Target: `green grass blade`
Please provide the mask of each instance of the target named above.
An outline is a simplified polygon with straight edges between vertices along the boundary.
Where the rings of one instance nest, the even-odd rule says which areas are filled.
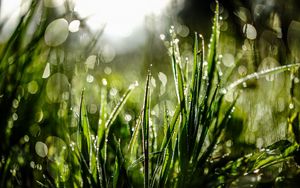
[[[295,63],[297,64],[292,64],[281,66],[275,68],[264,70],[260,72],[250,74],[240,79],[235,81],[227,86],[227,87],[223,89],[224,94],[225,93],[229,90],[233,89],[239,85],[249,80],[256,79],[260,79],[258,78],[264,77],[269,75],[278,73],[286,71],[300,67],[300,63]]]
[[[150,87],[149,83],[151,78],[151,74],[149,73],[147,77],[145,89],[144,104],[143,108],[142,127],[143,147],[144,165],[144,187],[147,188],[149,187],[149,130],[150,112]]]
[[[79,125],[80,133],[82,133],[81,136],[81,151],[85,159],[85,161],[90,162],[91,150],[91,139],[89,121],[88,119],[86,107],[84,101],[84,91],[82,91],[81,97],[80,108]]]
[[[136,145],[136,142],[138,135],[141,123],[141,113],[138,119],[135,127],[134,130],[133,134],[129,143],[128,148],[129,153],[131,153],[132,154],[134,146]]]
[[[107,130],[107,134],[106,134],[108,137],[109,133],[109,132],[114,121],[122,109],[124,105],[134,89],[138,86],[138,84],[136,81],[135,83],[130,85],[128,89],[124,94],[120,100],[119,101],[115,108],[113,110],[111,114],[106,122],[105,126]]]

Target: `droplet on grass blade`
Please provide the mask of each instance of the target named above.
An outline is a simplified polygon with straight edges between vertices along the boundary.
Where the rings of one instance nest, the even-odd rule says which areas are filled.
[[[44,37],[45,41],[45,42],[48,46],[55,47],[60,45],[65,42],[68,36],[69,32],[68,25],[69,27],[67,20],[63,18],[61,18],[53,21],[47,26]]]

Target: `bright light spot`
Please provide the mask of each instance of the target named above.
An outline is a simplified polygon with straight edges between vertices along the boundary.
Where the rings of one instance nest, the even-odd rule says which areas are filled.
[[[39,155],[40,157],[44,157],[47,156],[48,150],[48,148],[46,144],[42,142],[38,141],[39,142],[36,142],[35,146],[35,150],[38,156]]]
[[[112,73],[112,69],[109,67],[105,67],[104,69],[104,73],[108,75]]]
[[[104,34],[110,37],[122,38],[130,36],[134,31],[142,26],[145,20],[145,17],[151,15],[158,15],[170,2],[170,0],[126,0],[128,1],[120,0],[111,0],[107,1],[103,0],[77,0],[75,6],[75,11],[79,13],[83,18],[87,18],[88,25],[95,29],[105,25],[105,29]]]
[[[94,77],[92,75],[88,74],[86,80],[88,83],[92,83],[94,81]]]
[[[129,114],[125,114],[125,118],[124,116],[125,121],[129,122],[132,118],[133,117]]]
[[[63,18],[61,18],[53,21],[48,25],[45,32],[45,37],[44,35],[45,42],[48,46],[52,46],[53,47],[58,46],[65,42],[68,36],[69,32],[68,28],[69,26],[67,20]]]
[[[28,135],[25,135],[24,138],[23,138],[25,142],[28,142],[30,138],[29,137]]]
[[[30,94],[34,94],[38,91],[39,87],[36,81],[32,81],[28,84],[28,88],[27,86],[28,91]]]
[[[256,30],[254,26],[250,24],[245,24],[243,27],[243,31],[248,39],[252,40],[256,39],[257,35],[257,34]]]
[[[230,67],[234,65],[234,60],[235,62],[234,57],[233,55],[229,53],[225,53],[222,58],[222,60],[223,64],[227,67]]]
[[[50,75],[50,63],[47,63],[43,73],[42,78],[48,78]]]
[[[160,34],[160,38],[161,40],[165,40],[165,38],[166,38],[164,34]]]
[[[85,62],[86,65],[88,69],[94,69],[95,64],[97,59],[97,56],[96,55],[93,55],[89,56]]]
[[[70,32],[78,32],[79,30],[80,25],[80,21],[78,20],[74,20],[71,22],[70,23],[68,28]]]
[[[102,51],[102,55],[104,60],[104,62],[108,63],[112,61],[115,57],[116,55],[115,51],[113,47],[107,44],[107,45],[104,46]]]
[[[49,78],[46,86],[46,90],[47,96],[50,101],[55,103],[58,102],[62,102],[63,100],[63,93],[68,91],[70,85],[67,76],[61,73],[55,73]]]

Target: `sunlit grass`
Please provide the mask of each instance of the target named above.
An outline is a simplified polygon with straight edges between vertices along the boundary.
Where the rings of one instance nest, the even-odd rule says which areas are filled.
[[[16,29],[8,40],[0,46],[0,72],[2,76],[0,80],[0,136],[2,141],[0,146],[0,187],[28,186],[57,187],[215,187],[231,186],[233,187],[262,185],[266,182],[279,186],[290,180],[290,176],[296,176],[298,171],[299,155],[299,113],[296,107],[298,102],[295,78],[299,64],[295,63],[245,74],[237,79],[232,80],[235,62],[227,62],[227,69],[221,66],[220,39],[219,4],[216,5],[210,42],[207,46],[202,36],[195,32],[193,39],[192,59],[187,60],[181,54],[181,44],[173,25],[169,32],[161,36],[169,54],[169,68],[172,75],[167,75],[151,66],[145,68],[146,75],[129,85],[124,86],[123,76],[114,73],[101,75],[96,69],[102,60],[102,54],[97,52],[98,35],[86,35],[84,42],[76,39],[76,32],[71,32],[67,18],[57,18],[49,19],[50,10],[44,7],[39,11],[40,3],[33,1],[29,10],[21,19]],[[240,96],[250,88],[246,85],[264,78],[271,83],[273,76],[284,72],[292,78],[286,82],[291,82],[286,101],[289,106],[289,110],[284,117],[289,126],[286,138],[266,147],[261,146],[246,153],[236,153],[235,148],[242,147],[233,142],[239,135],[228,139],[229,132],[237,127],[241,109],[246,107],[239,105]],[[30,25],[36,18],[40,21],[32,31]],[[234,92],[231,100],[225,100],[229,92]],[[253,33],[248,33],[246,37],[250,40],[254,40]],[[154,75],[157,75],[161,83],[155,82]],[[296,172],[288,172],[290,167]],[[30,29],[31,35],[27,37]]]

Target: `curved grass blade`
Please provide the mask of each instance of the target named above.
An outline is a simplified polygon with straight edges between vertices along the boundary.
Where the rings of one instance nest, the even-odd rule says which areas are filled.
[[[136,142],[137,138],[141,123],[141,113],[138,119],[135,127],[134,130],[133,134],[129,143],[128,148],[129,153],[131,153],[132,154],[134,146],[136,145]]]
[[[300,67],[300,63],[295,63],[297,64],[291,64],[283,66],[275,67],[277,68],[268,69],[263,71],[250,74],[230,84],[225,88],[223,88],[223,93],[225,93],[229,90],[230,90],[247,81],[255,78],[258,79],[258,78],[282,72],[292,69]]]
[[[136,83],[131,84],[128,89],[124,94],[112,112],[110,116],[106,122],[105,126],[107,130],[107,134],[106,134],[108,137],[109,133],[109,132],[114,121],[122,109],[127,100],[134,89],[138,86],[138,82],[134,82]]]

